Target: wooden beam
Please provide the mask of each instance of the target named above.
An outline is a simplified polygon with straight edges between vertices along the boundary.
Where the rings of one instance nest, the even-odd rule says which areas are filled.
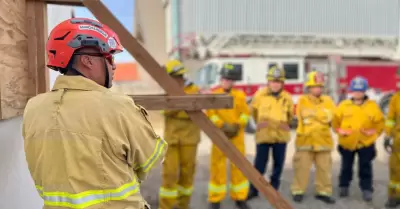
[[[35,85],[35,95],[39,94],[38,93],[38,84],[37,86],[38,80],[37,60],[38,56],[37,52],[38,38],[37,40],[38,33],[38,29],[36,26],[36,16],[35,7],[37,2],[33,1],[27,1],[26,4],[26,23],[27,31],[29,31],[29,33],[27,33],[28,55],[28,70],[32,76],[32,79]],[[44,2],[40,2],[38,3],[42,3]],[[40,27],[39,30],[41,30]]]
[[[82,0],[26,0],[29,1],[35,1],[44,2],[48,4],[64,5],[75,6],[84,6],[82,2]]]
[[[36,87],[35,90],[35,94],[38,94],[46,92],[49,90],[49,72],[46,66],[46,58],[45,45],[47,38],[47,7],[45,2],[35,1],[27,1],[26,4],[27,26],[27,30],[30,33],[27,33],[28,42],[28,70],[32,73],[34,82]]]
[[[98,20],[112,28],[119,36],[122,43],[127,50],[147,71],[169,95],[178,96],[184,96],[185,94],[181,88],[177,84],[156,61],[117,19],[100,0],[83,0],[84,5],[89,9]],[[213,142],[243,173],[268,200],[275,208],[282,209],[292,209],[290,205],[265,179],[253,166],[235,147],[217,127],[209,120],[203,112],[199,111],[187,111],[192,121],[198,125],[210,138]]]
[[[207,95],[193,95],[179,96],[157,95],[130,95],[136,103],[140,105],[149,110],[183,110],[192,111],[206,109],[228,109],[233,107],[233,97],[223,94],[209,94]]]
[[[48,36],[47,17],[47,7],[46,3],[42,2],[35,2],[35,8],[34,6],[35,16],[35,25],[37,32],[37,41],[36,50],[37,60],[36,64],[37,68],[37,78],[36,82],[37,86],[37,94],[48,92],[50,83],[49,76],[49,70],[46,65],[47,61],[47,55],[45,47]]]

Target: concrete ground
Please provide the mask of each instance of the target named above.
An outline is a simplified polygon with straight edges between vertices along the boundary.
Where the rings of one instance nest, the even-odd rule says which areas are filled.
[[[375,188],[374,199],[372,203],[367,204],[362,201],[360,191],[358,187],[358,180],[357,175],[354,176],[354,180],[351,189],[351,197],[344,199],[339,199],[335,205],[327,205],[314,199],[313,194],[314,189],[313,182],[314,169],[311,170],[312,174],[311,176],[309,189],[305,201],[301,204],[295,204],[291,201],[290,190],[290,183],[292,182],[293,172],[291,162],[294,151],[294,132],[288,148],[285,169],[282,176],[281,193],[284,197],[292,203],[293,208],[300,209],[318,209],[322,208],[331,209],[364,209],[371,208],[375,209],[384,208],[384,204],[386,200],[386,187],[388,180],[388,168],[387,161],[388,157],[382,147],[382,138],[377,143],[378,155],[374,162],[374,186]],[[209,158],[211,143],[210,139],[203,134],[201,143],[199,147],[197,164],[198,162],[195,184],[195,189],[192,200],[191,209],[202,209],[206,208],[207,198],[207,187],[209,175]],[[153,171],[149,178],[142,186],[142,192],[146,200],[151,204],[152,208],[157,208],[158,202],[158,192],[160,185],[160,166]],[[334,195],[337,197],[337,189],[338,175],[340,167],[339,154],[335,150],[332,155],[334,163],[333,172]],[[246,143],[247,157],[252,163],[255,152],[254,135],[246,135]],[[251,201],[250,204],[253,209],[261,209],[272,208],[264,198],[260,197]],[[150,117],[154,123],[154,128],[162,135],[162,118],[153,113]],[[235,208],[234,203],[227,197],[223,204],[222,208],[227,209]],[[264,177],[268,179],[271,169],[271,162],[268,168],[268,172]],[[355,170],[355,174],[357,174],[357,170]]]

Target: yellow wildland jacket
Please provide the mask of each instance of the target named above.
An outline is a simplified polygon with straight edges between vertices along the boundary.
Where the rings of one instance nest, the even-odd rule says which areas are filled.
[[[318,98],[314,97],[310,95],[302,95],[299,99],[296,109],[296,113],[298,118],[298,126],[296,132],[296,146],[297,150],[312,151],[325,151],[332,150],[333,146],[333,140],[332,140],[330,123],[333,118],[335,107],[333,100],[328,96],[322,95]]]
[[[398,92],[392,96],[390,100],[388,114],[387,112],[387,117],[385,123],[385,132],[387,136],[393,137],[393,146],[392,148],[394,152],[399,152],[400,150],[400,92]]]
[[[188,145],[197,145],[200,141],[200,128],[195,124],[191,121],[189,117],[185,111],[173,110],[167,110],[163,112],[165,118],[165,124],[164,137],[169,145],[175,144]],[[190,94],[198,94],[200,89],[194,84],[190,83],[191,84],[186,85],[184,89],[185,93]]]
[[[351,150],[355,150],[363,147],[367,147],[373,144],[377,139],[382,132],[384,127],[384,116],[381,110],[375,101],[367,100],[361,105],[354,104],[352,100],[343,100],[339,105],[335,112],[334,117],[332,121],[332,126],[334,130],[341,129],[349,132],[347,136],[339,135],[339,143],[344,149]],[[363,129],[367,130],[370,129],[375,129],[376,133],[371,136],[364,135],[361,131]]]
[[[236,124],[240,125],[242,134],[244,135],[244,129],[248,122],[250,116],[249,115],[250,111],[246,102],[246,97],[243,91],[236,89],[232,89],[229,93],[233,98],[234,107],[230,109],[211,109],[206,112],[211,121],[220,129],[225,123]],[[212,93],[217,94],[222,94],[226,93],[223,88],[220,87],[212,91]]]
[[[256,143],[279,143],[288,142],[290,139],[290,130],[284,130],[280,128],[281,123],[288,125],[293,118],[294,114],[293,109],[294,111],[293,102],[290,93],[284,90],[277,96],[272,95],[267,87],[257,91],[252,101],[251,106],[251,112],[254,118],[257,123],[262,122],[267,122],[268,126],[256,132]]]
[[[92,81],[81,76],[59,76],[51,92],[41,94],[29,100],[24,113],[23,126],[23,133],[27,162],[38,192],[43,199],[45,209],[74,208],[101,209],[143,209],[148,207],[146,201],[140,196],[140,183],[145,180],[150,170],[163,160],[168,144],[156,134],[147,118],[146,110],[135,104],[133,100],[127,96],[116,94]]]

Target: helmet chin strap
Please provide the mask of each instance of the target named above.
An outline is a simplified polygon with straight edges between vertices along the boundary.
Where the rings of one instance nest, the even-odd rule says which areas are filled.
[[[109,70],[106,62],[108,61],[104,58],[104,64],[105,76],[105,80],[104,87],[107,88],[111,88],[111,85],[112,83],[110,79]]]

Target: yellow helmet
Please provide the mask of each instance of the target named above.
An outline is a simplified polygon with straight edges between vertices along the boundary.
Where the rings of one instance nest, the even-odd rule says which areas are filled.
[[[277,80],[281,81],[285,81],[285,73],[284,69],[280,68],[276,66],[273,66],[268,69],[267,78],[268,81]]]
[[[172,76],[179,76],[184,75],[187,71],[187,70],[181,62],[177,60],[170,60],[165,64],[165,68],[168,74]]]
[[[305,83],[305,86],[308,87],[318,87],[316,86],[323,87],[324,85],[324,77],[323,73],[316,71],[314,71],[307,74],[307,79]]]

